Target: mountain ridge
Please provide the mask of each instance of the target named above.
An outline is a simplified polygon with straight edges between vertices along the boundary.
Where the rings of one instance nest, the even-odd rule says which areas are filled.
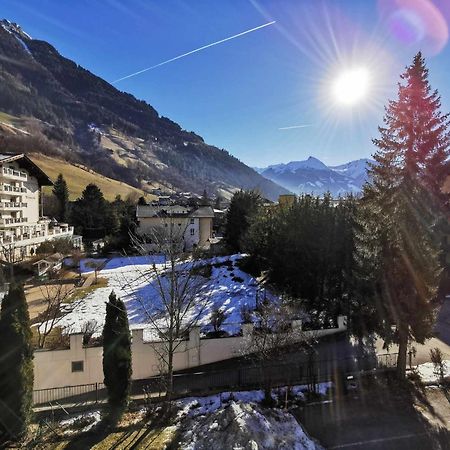
[[[287,190],[260,175],[223,149],[205,143],[202,137],[193,132],[186,131],[173,121],[160,115],[152,106],[128,93],[120,91],[106,81],[63,56],[48,42],[31,38],[19,25],[3,20],[0,27],[0,96],[2,112],[18,117],[27,119],[22,135],[7,133],[4,128],[0,129],[2,139],[0,143],[5,150],[21,152],[37,146],[39,151],[85,165],[105,176],[122,181],[139,188],[148,189],[149,185],[159,184],[174,190],[190,191],[199,194],[205,189],[210,193],[228,197],[237,189],[258,189],[265,197],[274,200]]]
[[[344,195],[348,193],[357,194],[361,191],[364,184],[368,178],[367,170],[374,161],[367,158],[363,158],[339,165],[335,166],[327,166],[317,158],[310,156],[305,160],[271,165],[265,168],[255,168],[260,174],[293,192],[297,194],[307,193],[317,195],[322,195],[329,191],[333,196]]]

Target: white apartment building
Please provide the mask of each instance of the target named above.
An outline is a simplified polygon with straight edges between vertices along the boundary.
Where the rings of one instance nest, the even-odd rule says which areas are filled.
[[[10,262],[16,262],[34,255],[38,246],[45,241],[58,238],[73,238],[73,228],[64,223],[58,223],[42,216],[40,209],[41,190],[42,186],[49,186],[53,184],[47,175],[29,158],[23,154],[0,154],[0,258]]]
[[[180,205],[160,205],[156,206],[138,205],[136,214],[138,225],[137,232],[140,236],[144,237],[146,250],[158,252],[161,251],[161,240],[171,239],[179,243],[181,251],[191,251],[196,248],[208,248],[212,237],[214,212],[210,206],[191,207]]]

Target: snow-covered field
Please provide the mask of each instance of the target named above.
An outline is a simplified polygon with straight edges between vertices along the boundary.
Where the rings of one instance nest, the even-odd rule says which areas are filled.
[[[105,305],[112,290],[123,300],[126,306],[131,328],[146,328],[145,338],[152,339],[152,328],[149,324],[149,316],[161,309],[161,297],[157,281],[151,275],[152,263],[156,264],[158,268],[164,269],[164,259],[161,255],[150,257],[120,257],[109,260],[98,275],[108,280],[107,287],[98,288],[84,298],[76,301],[66,307],[67,314],[57,323],[67,332],[79,332],[86,322],[97,322],[97,335],[101,334],[105,313]],[[254,308],[256,300],[258,287],[256,280],[248,274],[239,269],[237,263],[241,257],[240,255],[214,258],[200,262],[201,265],[211,264],[211,276],[207,278],[198,276],[198,280],[202,284],[197,303],[201,309],[199,324],[203,326],[203,331],[210,331],[209,325],[211,312],[214,307],[222,309],[226,314],[225,324],[221,328],[232,334],[239,332],[241,321],[241,309],[244,305]],[[94,270],[88,266],[92,260],[83,260],[82,269],[85,273]],[[196,314],[199,310],[191,310],[190,315]],[[266,293],[268,297],[274,299],[271,293]],[[106,260],[95,260],[102,263]]]
[[[417,371],[423,382],[428,383],[435,383],[440,381],[434,365],[433,363],[429,362],[427,363],[421,364],[417,366]],[[444,377],[450,377],[450,360],[443,361],[445,370],[444,373]]]

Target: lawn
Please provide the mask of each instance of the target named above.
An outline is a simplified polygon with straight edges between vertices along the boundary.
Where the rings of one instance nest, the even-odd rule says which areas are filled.
[[[61,172],[69,186],[70,200],[75,200],[80,196],[87,184],[92,183],[96,184],[101,190],[107,200],[113,200],[118,194],[125,198],[131,194],[138,197],[146,195],[148,200],[155,198],[141,190],[119,181],[106,177],[95,172],[70,163],[66,161],[61,160],[42,155],[29,155],[33,161],[54,181]]]

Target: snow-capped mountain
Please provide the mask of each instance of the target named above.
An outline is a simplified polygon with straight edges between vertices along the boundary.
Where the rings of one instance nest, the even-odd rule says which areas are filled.
[[[336,166],[329,166],[330,169],[341,174],[349,177],[358,182],[362,186],[367,179],[367,172],[369,163],[373,163],[375,161],[365,158],[349,162],[348,163]]]
[[[307,160],[301,161],[294,161],[284,164],[280,164],[268,166],[267,169],[271,169],[277,173],[282,173],[289,172],[294,173],[301,169],[326,170],[329,168],[326,165],[316,158],[310,156]]]
[[[260,174],[297,194],[306,193],[320,195],[329,191],[333,196],[343,195],[347,193],[359,193],[367,179],[367,175],[368,163],[372,161],[368,159],[361,159],[337,166],[327,166],[318,159],[311,156],[307,160],[301,161],[294,161],[284,164],[278,164],[259,169],[255,168]]]

